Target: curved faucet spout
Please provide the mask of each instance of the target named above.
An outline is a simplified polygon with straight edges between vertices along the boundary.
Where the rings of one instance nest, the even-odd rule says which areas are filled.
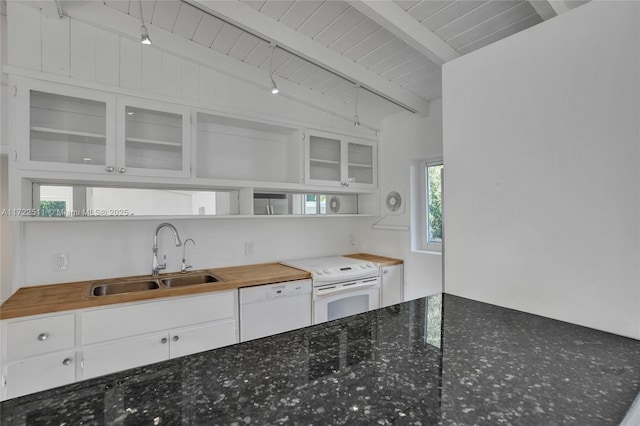
[[[182,245],[182,243],[177,230],[174,225],[173,225],[169,223],[161,223],[156,227],[154,232],[153,243],[154,247],[157,247],[157,243],[158,235],[159,230],[165,227],[169,228],[173,233],[175,240],[176,247],[178,247]]]
[[[153,236],[153,244],[152,249],[153,253],[152,266],[152,276],[158,276],[160,270],[166,269],[166,254],[165,257],[165,261],[162,265],[158,261],[157,252],[158,254],[158,234],[160,230],[165,227],[170,229],[173,233],[175,240],[176,248],[182,245],[177,229],[172,224],[168,223],[160,223],[155,229]]]

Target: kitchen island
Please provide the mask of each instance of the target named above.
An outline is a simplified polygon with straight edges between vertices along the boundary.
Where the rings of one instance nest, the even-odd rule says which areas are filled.
[[[0,406],[1,425],[60,424],[133,425],[146,424],[241,425],[245,424],[358,425],[414,424],[613,425],[619,425],[640,389],[640,341],[634,340],[570,324],[449,295],[437,295],[289,332],[122,372],[3,402]]]

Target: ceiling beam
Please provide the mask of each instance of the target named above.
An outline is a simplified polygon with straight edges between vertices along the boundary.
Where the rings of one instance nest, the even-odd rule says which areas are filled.
[[[549,3],[557,15],[559,15],[566,12],[570,10],[570,8],[565,0],[549,0]]]
[[[58,0],[39,0],[37,3],[42,10],[44,14],[47,18],[54,19],[61,19],[63,16],[61,8]]]
[[[392,33],[432,61],[437,64],[441,65],[460,56],[460,54],[447,43],[404,10],[393,1],[367,0],[351,0],[347,3]]]
[[[426,116],[429,110],[429,102],[348,58],[332,50],[310,38],[282,24],[237,0],[224,1],[212,0],[185,0],[190,4],[225,21],[268,41],[273,42],[284,49],[335,74],[360,85],[364,88],[411,111]]]
[[[540,16],[543,20],[547,20],[557,16],[557,13],[552,6],[549,1],[545,0],[529,0],[530,3],[535,10]]]

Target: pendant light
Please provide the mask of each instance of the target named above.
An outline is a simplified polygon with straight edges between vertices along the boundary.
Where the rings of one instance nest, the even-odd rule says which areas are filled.
[[[274,43],[270,43],[271,52],[269,64],[269,73],[271,81],[271,93],[274,94],[278,94],[279,90],[277,86],[273,77],[272,64],[273,60],[273,56],[276,48],[276,44]]]
[[[355,96],[355,101],[354,116],[353,125],[357,127],[361,125],[360,124],[358,113],[358,107],[359,93],[360,85],[356,83],[355,88],[356,91]]]
[[[152,43],[148,33],[148,30],[144,22],[142,8],[142,0],[139,0],[139,9],[141,24],[140,30],[141,32],[141,43],[145,45],[149,45]]]

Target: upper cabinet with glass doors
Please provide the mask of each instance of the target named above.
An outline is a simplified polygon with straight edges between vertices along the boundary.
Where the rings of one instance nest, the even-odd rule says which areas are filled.
[[[103,92],[25,79],[16,79],[16,146],[18,166],[25,169],[121,175],[133,175],[171,177],[188,177],[190,172],[189,137],[189,109],[168,104],[144,102]]]
[[[124,173],[153,176],[160,174],[164,177],[188,177],[190,173],[190,156],[189,152],[190,140],[190,113],[188,108],[162,103],[124,98],[118,98],[118,118],[122,120],[117,126],[119,147],[116,160],[119,165],[118,172],[124,168]]]
[[[375,188],[377,184],[377,161],[376,142],[369,140],[345,136],[313,130],[307,130],[305,140],[305,183],[315,185],[339,186],[351,188]]]

